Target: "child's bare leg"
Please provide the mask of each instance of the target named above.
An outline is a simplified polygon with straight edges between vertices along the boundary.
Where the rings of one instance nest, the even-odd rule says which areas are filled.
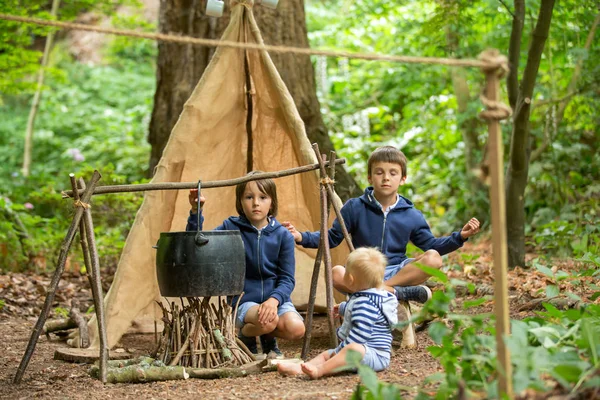
[[[420,264],[437,269],[441,268],[442,264],[442,259],[438,252],[434,250],[428,250],[423,254],[415,258],[415,260],[408,264],[397,273],[385,282],[385,285],[389,287],[396,286],[412,286],[419,285],[425,282],[430,276],[415,265]]]
[[[271,322],[263,324],[259,324],[258,313],[259,306],[254,306],[249,309],[244,318],[245,323],[241,331],[244,336],[251,337],[259,336],[265,334],[273,332],[276,328],[279,321],[279,317],[275,317]]]
[[[332,276],[333,284],[334,288],[343,293],[348,294],[353,292],[343,284],[343,280],[345,273],[345,267],[340,265],[336,265],[336,266],[332,268]]]
[[[279,373],[284,376],[292,376],[296,375],[303,374],[302,367],[301,369],[301,364],[293,363],[280,363],[277,367]],[[330,352],[326,351],[321,353],[317,356],[305,363],[306,364],[316,365],[320,365],[329,359],[329,353]]]
[[[311,364],[310,362],[301,364],[302,371],[312,379],[317,379],[324,376],[335,374],[337,369],[346,365],[346,356],[348,351],[352,350],[360,353],[362,358],[364,357],[366,350],[362,344],[352,343],[342,349],[323,363],[319,365]]]
[[[300,339],[304,336],[305,330],[304,322],[302,320],[296,313],[292,312],[286,312],[280,317],[276,328],[273,333],[274,336],[285,339],[290,340],[295,340]]]

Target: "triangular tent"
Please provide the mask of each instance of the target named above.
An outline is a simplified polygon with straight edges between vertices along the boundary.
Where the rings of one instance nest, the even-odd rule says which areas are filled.
[[[304,125],[289,93],[267,52],[219,47],[213,58],[186,104],[160,160],[152,182],[184,182],[221,180],[244,176],[247,172],[248,144],[246,121],[248,110],[246,99],[246,79],[244,57],[247,57],[252,86],[252,170],[277,171],[317,162],[305,132]],[[145,315],[157,316],[155,301],[160,299],[155,269],[155,245],[161,232],[184,230],[189,212],[188,191],[165,191],[147,191],[143,204],[138,212],[122,253],[113,283],[104,300],[107,325],[108,346],[113,347],[131,326],[133,321]],[[317,171],[276,179],[279,201],[279,220],[292,220],[299,230],[318,230],[320,222],[319,189],[319,174]],[[206,200],[204,229],[212,229],[230,215],[235,215],[235,187],[204,189]],[[238,4],[233,6],[230,23],[223,35],[223,40],[263,44],[262,38],[250,8]],[[291,299],[300,309],[307,304],[311,278],[316,251],[296,248],[296,287]],[[333,263],[342,263],[348,252],[344,243],[332,253]],[[94,317],[90,322],[91,347],[99,347],[96,322]],[[324,279],[320,279],[316,305],[324,306]]]

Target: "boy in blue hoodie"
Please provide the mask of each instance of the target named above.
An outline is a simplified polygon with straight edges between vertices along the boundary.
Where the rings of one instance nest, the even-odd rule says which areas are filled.
[[[441,255],[449,253],[461,247],[468,238],[479,232],[479,221],[473,217],[460,231],[454,232],[449,236],[436,238],[432,233],[422,213],[414,207],[411,201],[397,193],[400,186],[405,183],[407,175],[407,160],[404,154],[393,146],[383,146],[373,151],[368,161],[368,178],[370,185],[361,197],[350,199],[341,209],[342,216],[355,248],[366,247],[377,247],[386,255],[388,262],[384,279],[387,290],[396,293],[398,300],[424,302],[431,298],[431,290],[422,284],[431,276],[413,264],[417,263],[438,269],[443,265]],[[320,232],[298,232],[290,222],[281,223],[292,233],[296,242],[306,248],[317,248],[320,240]],[[332,248],[337,246],[344,240],[340,222],[336,218],[329,232],[329,243]],[[346,269],[342,266],[335,266],[333,270],[333,282],[336,289],[346,293],[351,293],[342,280]],[[413,259],[406,256],[406,248],[409,241],[425,252]]]
[[[397,316],[396,312],[398,304],[396,297],[384,289],[383,278],[387,263],[385,256],[376,249],[363,247],[354,251],[348,256],[345,273],[343,279],[345,286],[350,289],[351,294],[348,301],[340,303],[335,309],[337,315],[343,316],[343,323],[337,331],[340,344],[334,349],[327,350],[311,360],[300,365],[296,364],[278,364],[278,372],[283,375],[294,375],[305,374],[314,379],[333,374],[340,371],[341,367],[347,366],[347,352],[351,350],[358,352],[361,356],[361,363],[366,365],[375,371],[382,371],[389,366],[391,357],[392,337],[391,331],[397,323]]]
[[[283,356],[277,345],[275,336],[291,340],[303,338],[305,330],[303,320],[292,304],[290,297],[295,285],[295,269],[294,240],[291,234],[275,219],[278,209],[277,193],[275,183],[270,179],[262,179],[236,185],[236,209],[240,216],[231,216],[214,230],[239,230],[244,244],[246,259],[246,269],[244,293],[238,308],[236,326],[240,328],[240,338],[253,354],[258,354],[255,336],[260,336],[263,354],[279,358]],[[198,209],[198,190],[194,189],[190,191],[189,199],[191,208],[186,230],[191,231],[197,230],[197,213],[203,211]],[[230,303],[236,305],[238,296],[235,296]],[[201,231],[204,218],[201,213]],[[201,208],[205,200],[201,195]],[[249,175],[261,172],[253,171]]]

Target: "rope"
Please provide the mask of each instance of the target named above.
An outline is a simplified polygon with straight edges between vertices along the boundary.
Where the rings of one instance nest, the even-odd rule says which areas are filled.
[[[334,184],[335,182],[334,180],[329,177],[325,177],[325,178],[320,179],[320,183],[323,185]]]
[[[485,105],[487,109],[480,112],[479,116],[484,119],[489,120],[502,120],[508,118],[512,113],[512,109],[507,105],[501,102],[493,101],[487,98],[485,95],[481,94],[480,97],[481,102]]]
[[[84,207],[82,208],[87,209],[91,208],[91,205],[89,203],[85,203],[80,200],[75,200],[74,203],[74,207]]]
[[[496,74],[498,79],[502,79],[509,71],[509,67],[508,58],[495,49],[491,49],[483,52],[479,55],[478,59],[486,62],[490,65],[496,65],[498,68],[481,67],[482,71],[487,74],[494,73]],[[486,109],[478,115],[485,120],[502,120],[508,118],[512,113],[511,107],[501,102],[490,100],[483,92],[479,97]]]
[[[123,36],[135,37],[159,41],[198,45],[212,47],[225,47],[243,49],[262,50],[277,53],[288,53],[304,55],[314,55],[354,59],[386,61],[404,63],[414,63],[436,65],[443,65],[455,67],[477,67],[485,70],[504,69],[504,65],[498,63],[496,59],[487,60],[459,59],[428,57],[402,56],[372,53],[361,53],[303,48],[284,46],[266,45],[209,39],[153,33],[139,32],[140,31],[107,28],[82,24],[48,20],[37,18],[16,16],[0,13],[0,19],[19,22],[58,27],[66,29],[88,31]]]

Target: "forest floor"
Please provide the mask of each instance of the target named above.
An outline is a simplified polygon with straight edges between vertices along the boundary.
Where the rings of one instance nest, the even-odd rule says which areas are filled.
[[[150,399],[191,397],[229,399],[322,399],[349,399],[359,380],[357,374],[346,374],[313,381],[303,377],[281,377],[275,372],[238,378],[207,380],[196,379],[138,384],[103,384],[89,375],[89,365],[62,362],[53,359],[54,351],[67,345],[52,334],[50,341],[41,335],[21,384],[15,386],[12,382],[44,300],[44,290],[51,280],[51,273],[11,273],[0,276],[0,299],[5,302],[0,311],[0,335],[2,339],[0,359],[0,399],[45,398],[99,399],[140,397]],[[433,344],[426,330],[417,334],[417,347],[413,349],[400,349],[399,342],[395,341],[390,369],[378,374],[380,380],[411,387],[420,385],[426,377],[443,370],[426,349]],[[467,243],[465,247],[449,257],[447,275],[474,283],[480,288],[493,288],[493,276],[490,241],[483,240],[475,244]],[[535,269],[525,270],[519,268],[508,272],[511,318],[522,318],[533,313],[528,305],[535,304],[535,299],[544,297],[545,286],[551,283],[546,276]],[[63,276],[53,307],[68,309],[72,298],[79,300],[83,311],[91,304],[89,285],[85,277],[73,272]],[[124,336],[118,346],[136,355],[148,354],[155,345],[154,334],[129,334]],[[316,316],[313,328],[310,358],[328,348],[327,322],[323,316]],[[280,348],[289,358],[300,354],[302,342],[279,340]],[[561,289],[575,293],[588,301],[590,293],[585,292],[585,285],[572,285],[568,279],[561,282]],[[560,260],[546,267],[569,272],[579,268],[573,260]],[[480,306],[469,309],[468,313],[492,312],[493,303],[491,298]],[[474,298],[478,295],[461,297],[458,302]],[[110,285],[110,279],[106,279],[105,286]]]

